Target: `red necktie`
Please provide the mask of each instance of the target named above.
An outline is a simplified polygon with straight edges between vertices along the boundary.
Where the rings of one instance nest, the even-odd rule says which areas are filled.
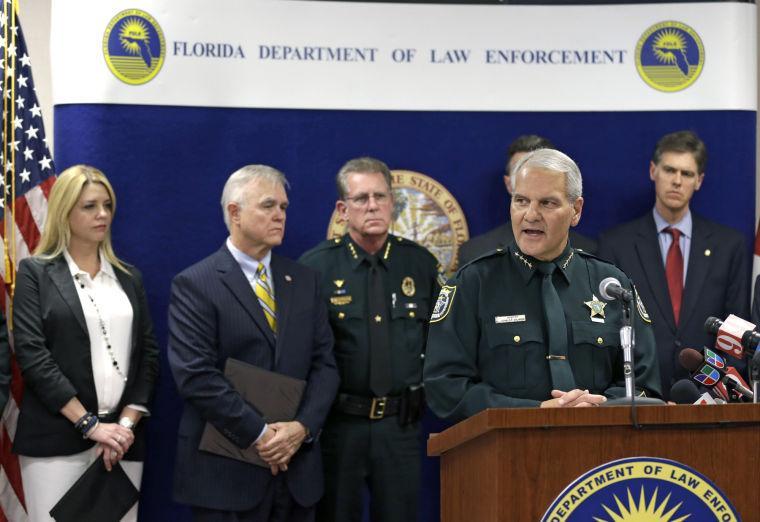
[[[670,227],[665,230],[672,235],[672,241],[667,253],[666,260],[666,276],[675,322],[678,325],[680,313],[683,289],[683,274],[684,266],[683,257],[680,246],[680,240],[681,232],[677,229]]]

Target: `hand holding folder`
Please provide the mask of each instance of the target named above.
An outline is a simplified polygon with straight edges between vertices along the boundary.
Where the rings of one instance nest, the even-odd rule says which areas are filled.
[[[291,421],[295,418],[306,385],[305,381],[269,371],[236,359],[228,358],[225,365],[225,374],[241,397],[257,410],[267,423]],[[211,423],[206,423],[199,447],[203,451],[269,468],[268,464],[260,458],[257,450],[253,447],[242,449],[225,437]]]

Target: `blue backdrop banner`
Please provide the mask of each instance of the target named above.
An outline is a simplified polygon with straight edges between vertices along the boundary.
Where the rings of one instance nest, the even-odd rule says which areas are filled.
[[[747,238],[747,252],[754,235],[756,92],[754,5],[729,3],[629,6],[572,8],[495,6],[375,5],[310,2],[234,1],[236,8],[199,18],[210,9],[206,2],[132,2],[71,0],[54,6],[55,162],[59,170],[80,162],[95,165],[110,177],[119,201],[113,232],[116,252],[142,270],[162,351],[162,373],[150,427],[149,451],[141,497],[141,520],[172,520],[189,514],[170,500],[177,427],[181,406],[166,361],[166,314],[170,281],[176,273],[220,247],[226,237],[219,201],[227,175],[246,163],[265,163],[284,171],[292,184],[285,240],[278,252],[294,258],[326,237],[336,198],[334,176],[345,160],[362,155],[378,156],[392,168],[424,173],[448,190],[461,207],[471,236],[479,234],[505,221],[509,206],[502,180],[508,144],[521,133],[545,135],[579,163],[584,179],[584,213],[578,230],[590,236],[651,209],[655,197],[647,169],[656,140],[667,132],[694,129],[708,145],[709,157],[705,180],[691,207],[697,213],[740,230]],[[422,521],[438,520],[437,460],[425,458]],[[426,431],[441,429],[439,421],[427,417]]]

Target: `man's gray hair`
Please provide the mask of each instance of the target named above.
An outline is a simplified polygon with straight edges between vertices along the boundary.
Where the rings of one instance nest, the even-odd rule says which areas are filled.
[[[362,157],[353,159],[345,163],[336,176],[336,186],[339,199],[344,199],[348,194],[348,176],[353,173],[369,174],[376,173],[381,173],[385,179],[389,189],[392,189],[392,182],[391,173],[387,165],[380,160],[370,157]]]
[[[511,182],[512,190],[515,190],[516,179],[519,174],[527,168],[536,168],[563,173],[566,181],[566,194],[569,201],[573,203],[582,196],[582,177],[579,169],[577,165],[570,157],[559,151],[554,149],[539,149],[529,153],[518,162],[514,171],[515,175],[511,176]]]
[[[224,186],[222,194],[221,203],[225,223],[229,231],[230,228],[230,220],[228,208],[228,204],[233,202],[242,207],[245,203],[245,189],[249,182],[255,179],[270,181],[274,183],[279,183],[284,189],[290,189],[289,183],[283,173],[276,169],[266,165],[258,165],[247,165],[239,169],[230,175]]]

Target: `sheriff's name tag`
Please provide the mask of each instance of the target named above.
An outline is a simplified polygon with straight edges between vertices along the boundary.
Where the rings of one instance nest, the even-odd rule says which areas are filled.
[[[526,317],[523,313],[518,315],[502,316],[495,316],[495,323],[498,324],[510,323],[521,322],[526,322]]]

